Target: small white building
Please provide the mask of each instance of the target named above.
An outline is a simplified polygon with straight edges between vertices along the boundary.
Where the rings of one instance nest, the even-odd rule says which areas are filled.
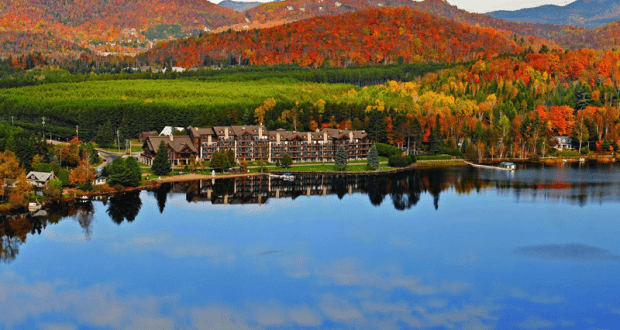
[[[32,171],[28,173],[27,178],[27,182],[34,186],[42,188],[46,186],[48,182],[55,178],[55,176],[53,172],[50,173],[46,172],[38,172]]]
[[[171,72],[181,73],[186,71],[186,69],[182,67],[171,67]],[[165,68],[161,71],[164,73],[166,73],[168,68]]]
[[[183,127],[179,127],[165,126],[159,135],[160,136],[170,136],[174,134],[174,130],[175,131],[181,132],[185,130]]]
[[[556,144],[556,149],[560,150],[569,149],[567,150],[572,150],[574,149],[572,144],[573,142],[573,138],[568,136],[556,136],[552,138],[555,140]]]
[[[101,185],[106,184],[107,180],[107,178],[103,176],[97,176],[94,181],[94,185]]]

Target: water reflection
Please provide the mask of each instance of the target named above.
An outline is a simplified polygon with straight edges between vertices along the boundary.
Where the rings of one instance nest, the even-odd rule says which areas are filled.
[[[115,223],[120,225],[123,221],[127,220],[129,222],[134,221],[140,211],[142,204],[139,191],[133,191],[115,195],[109,198],[108,203],[110,203],[106,212]],[[162,211],[163,207],[161,207]]]
[[[613,254],[606,250],[592,246],[575,243],[569,244],[556,244],[540,245],[521,247],[514,250],[514,253],[525,256],[535,257],[545,259],[562,261],[566,260],[581,261],[595,261],[599,260],[612,261],[620,261],[620,255]]]
[[[586,204],[618,202],[617,168],[583,171],[568,166],[563,168],[522,168],[514,174],[461,168],[420,170],[386,176],[307,175],[291,183],[265,178],[165,184],[155,191],[111,196],[105,201],[71,205],[57,205],[40,213],[0,217],[2,260],[0,275],[0,329],[109,329],[220,329],[352,328],[357,329],[503,329],[561,327],[567,329],[612,328],[620,322],[620,304],[617,297],[620,268],[619,228],[613,207],[577,207],[582,199]]]
[[[39,210],[35,212],[27,213],[20,213],[8,215],[0,215],[0,261],[3,263],[9,263],[15,259],[19,252],[19,247],[26,242],[27,234],[36,235],[41,235],[48,225],[58,223],[62,218],[70,217],[77,221],[83,230],[86,239],[90,239],[94,210],[92,203],[88,203],[72,204],[74,203],[52,204],[48,210]]]
[[[433,197],[434,209],[439,209],[441,193],[446,190],[452,190],[459,194],[479,193],[485,190],[494,189],[500,194],[512,193],[518,200],[539,198],[563,201],[583,206],[590,202],[616,202],[620,196],[620,173],[617,167],[612,165],[594,166],[583,168],[582,164],[561,167],[523,166],[517,172],[509,172],[468,168],[444,168],[417,170],[388,175],[375,175],[367,176],[357,175],[311,174],[297,175],[294,182],[287,182],[279,179],[267,177],[254,177],[220,180],[205,180],[168,184],[164,184],[154,192],[161,213],[165,207],[168,194],[180,193],[185,194],[187,202],[209,202],[213,204],[267,204],[270,199],[287,198],[295,199],[301,196],[318,196],[335,195],[340,199],[355,193],[367,194],[371,205],[380,206],[389,195],[394,208],[400,211],[408,210],[417,205],[422,195],[426,192]]]

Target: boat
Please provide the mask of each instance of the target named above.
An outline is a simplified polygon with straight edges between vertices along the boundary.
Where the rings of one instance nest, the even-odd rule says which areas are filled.
[[[84,195],[83,195],[79,197],[76,197],[76,201],[81,202],[87,202],[91,199],[88,196]]]
[[[581,163],[585,162],[585,158],[581,157],[580,159],[579,157],[579,162],[583,162]]]
[[[291,173],[285,173],[280,177],[285,181],[294,181],[294,177],[295,178],[293,174]]]
[[[516,170],[516,165],[514,163],[510,162],[501,162],[499,165],[500,168],[508,170]]]

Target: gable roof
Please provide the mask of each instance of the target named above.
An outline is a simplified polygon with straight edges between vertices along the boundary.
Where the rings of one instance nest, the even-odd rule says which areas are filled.
[[[201,128],[189,126],[188,129],[188,130],[193,137],[196,137],[208,135],[214,135],[214,130],[211,128]]]
[[[191,152],[196,153],[197,151],[191,139],[188,135],[181,135],[177,136],[174,136],[172,140],[169,136],[149,136],[146,141],[150,149],[156,152],[162,140],[167,144],[166,145],[173,149],[177,153],[181,152],[186,148],[190,150]]]
[[[54,175],[53,172],[38,172],[32,171],[28,173],[27,178],[28,180],[32,180],[46,182],[51,179],[52,179]]]

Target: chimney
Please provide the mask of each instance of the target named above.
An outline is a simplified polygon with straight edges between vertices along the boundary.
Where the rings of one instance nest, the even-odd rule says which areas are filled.
[[[279,146],[281,139],[280,133],[278,131],[276,134],[276,141]]]
[[[174,135],[170,135],[170,141],[174,141]]]
[[[311,144],[312,141],[311,134],[310,132],[307,132],[307,136],[308,144]]]
[[[208,135],[208,145],[211,145],[212,141],[212,136],[210,135]]]
[[[264,126],[260,125],[258,131],[259,140],[262,140],[263,131],[263,127]]]
[[[324,138],[324,144],[327,144],[327,132],[324,132],[323,136]]]
[[[228,140],[229,135],[228,128],[227,126],[225,129],[225,140]]]
[[[349,134],[349,141],[350,139],[349,143],[353,143],[353,135],[354,137],[353,131],[350,131]]]

